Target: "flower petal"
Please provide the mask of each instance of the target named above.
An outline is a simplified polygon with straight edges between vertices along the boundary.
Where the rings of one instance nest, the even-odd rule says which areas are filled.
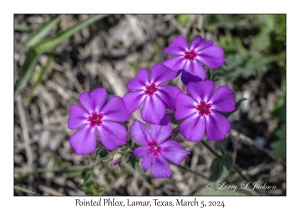
[[[146,85],[149,84],[149,74],[147,69],[145,68],[141,68],[143,69],[140,69],[136,77],[131,80],[127,83],[127,88],[131,90],[144,90]]]
[[[199,77],[188,72],[184,70],[183,70],[181,75],[181,79],[184,84],[186,85],[191,82],[196,82],[201,81],[203,80]]]
[[[142,113],[141,116],[143,120],[149,123],[155,124],[159,124],[161,120],[164,116],[166,111],[165,108],[165,107],[161,99],[155,94],[151,95],[153,96],[147,96],[142,109]]]
[[[206,73],[200,62],[196,60],[192,61],[187,61],[185,68],[185,70],[193,75],[200,77],[203,80],[207,79],[206,78]]]
[[[173,140],[169,140],[171,141],[166,141],[161,144],[161,153],[163,157],[174,163],[178,165],[182,162],[186,155],[190,154],[190,152],[186,151],[179,143]]]
[[[147,145],[147,143],[150,139],[150,137],[148,129],[145,124],[144,124],[138,120],[134,120],[134,122],[131,126],[130,129],[130,133],[134,140],[144,145]]]
[[[178,120],[180,120],[190,116],[197,112],[196,108],[197,102],[191,97],[182,93],[183,94],[179,94],[176,98],[176,107],[175,118]]]
[[[68,124],[68,128],[73,130],[78,128],[88,123],[87,119],[89,114],[88,114],[86,110],[80,106],[76,104],[73,104],[70,108],[70,112]]]
[[[162,64],[168,67],[177,72],[178,71],[184,69],[185,66],[187,61],[185,60],[183,56],[175,56],[177,57],[170,58],[164,61]]]
[[[235,107],[234,94],[232,90],[226,86],[221,86],[214,92],[209,101],[212,105],[211,110],[223,112],[231,112],[235,110]]]
[[[172,172],[171,173],[170,167],[167,161],[163,158],[158,156],[158,157],[153,158],[152,163],[152,173],[154,177],[159,178],[166,178],[170,177]]]
[[[103,120],[113,121],[118,122],[123,122],[129,119],[130,117],[130,116],[125,107],[123,101],[121,97],[115,96],[107,102],[107,103],[101,111],[104,117]]]
[[[139,108],[146,98],[145,94],[144,96],[144,91],[135,91],[127,93],[126,93],[123,98],[124,106],[125,104],[126,109],[128,112],[130,114],[137,110]]]
[[[203,139],[205,131],[205,117],[201,116],[197,113],[195,113],[195,114],[189,117],[184,121],[181,123],[180,127],[180,131],[181,133],[186,139],[190,141],[197,142]]]
[[[206,40],[201,37],[201,36],[197,36],[192,40],[190,48],[191,50],[193,49],[197,52],[198,52],[206,48],[213,46],[214,42],[211,40]]]
[[[161,121],[159,125],[150,124],[150,135],[152,140],[156,140],[158,143],[159,144],[164,141],[170,136],[172,132],[172,128],[170,122],[170,116],[169,114],[165,114],[165,115]]]
[[[191,96],[199,102],[203,100],[207,102],[210,98],[213,92],[214,88],[214,83],[210,80],[207,80],[203,81],[195,82],[191,82],[187,85],[187,89]]]
[[[164,49],[164,52],[168,54],[180,55],[184,55],[184,52],[188,50],[188,43],[185,37],[181,35],[177,37],[176,37],[170,45]]]
[[[202,63],[211,68],[217,68],[219,67],[226,61],[224,57],[224,53],[223,49],[219,46],[214,45],[214,46],[209,47],[204,49],[198,53],[197,59]]]
[[[86,126],[77,131],[75,134],[70,137],[70,144],[72,148],[78,155],[89,154],[93,153],[96,147],[96,134],[95,129],[91,127],[88,125],[86,125]]]
[[[150,76],[150,83],[161,84],[166,82],[176,77],[176,72],[172,70],[168,67],[162,64],[158,64],[154,65],[151,71]]]
[[[89,113],[94,112],[99,112],[102,108],[102,107],[106,100],[107,96],[107,92],[105,88],[98,88],[96,89],[95,89],[91,92],[84,92],[80,94],[79,98],[80,102],[83,106]]]
[[[225,117],[217,112],[211,111],[211,113],[206,119],[206,133],[209,139],[213,141],[222,140],[224,140],[225,137],[229,132],[231,128],[231,125],[229,120]]]
[[[152,158],[153,160],[152,156],[148,155],[149,156],[145,156],[142,161],[141,164],[141,165],[144,170],[148,170],[150,167],[152,163]]]
[[[113,150],[117,148],[117,147],[121,145],[126,144],[126,140],[127,132],[126,128],[122,125],[121,124],[109,121],[103,121],[101,125],[97,127],[98,132],[100,139],[100,140],[105,147],[106,148],[109,150]]]
[[[137,158],[144,158],[144,157],[149,155],[148,148],[145,146],[140,146],[136,148],[135,147],[134,154]]]
[[[179,88],[174,86],[169,86],[161,85],[156,88],[158,88],[158,92],[157,94],[159,97],[163,102],[168,109],[175,111],[175,100],[178,94],[182,93],[182,92]]]

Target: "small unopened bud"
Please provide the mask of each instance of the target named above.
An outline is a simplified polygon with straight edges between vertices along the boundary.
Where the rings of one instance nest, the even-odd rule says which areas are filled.
[[[116,153],[114,156],[112,161],[110,165],[112,167],[119,163],[121,159],[122,156],[120,155],[122,154]]]

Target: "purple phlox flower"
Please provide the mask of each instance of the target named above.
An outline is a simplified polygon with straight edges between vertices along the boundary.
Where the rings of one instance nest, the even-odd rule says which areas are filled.
[[[176,109],[175,118],[178,120],[185,119],[180,125],[180,131],[184,137],[188,140],[196,142],[202,140],[205,132],[209,139],[215,141],[219,140],[223,140],[230,130],[231,129],[231,125],[229,120],[218,112],[231,112],[235,110],[234,94],[232,90],[225,86],[220,86],[214,93],[214,83],[210,80],[204,80],[206,81],[194,82],[190,82],[187,86],[187,90],[190,95],[183,94],[179,94],[176,99]]]
[[[190,82],[197,82],[206,79],[206,73],[202,65],[203,64],[211,68],[217,68],[221,66],[225,62],[224,53],[223,49],[219,46],[216,46],[212,40],[206,40],[199,36],[196,36],[191,42],[189,47],[187,40],[184,36],[181,35],[176,38],[173,41],[169,46],[164,49],[164,53],[175,55],[175,56],[171,58],[164,61],[163,64],[169,67],[173,70],[179,73],[182,72],[181,78],[183,83],[187,84]]]
[[[130,116],[125,107],[121,98],[116,96],[111,99],[104,105],[107,97],[107,92],[105,88],[98,88],[90,92],[84,92],[78,97],[82,106],[74,104],[70,107],[70,113],[68,125],[68,128],[73,130],[79,128],[80,128],[70,139],[70,144],[73,149],[79,155],[93,153],[96,147],[96,136],[98,132],[101,143],[109,150],[115,150],[119,145],[126,144],[127,131],[125,127],[117,122],[123,122],[129,119]]]
[[[143,169],[147,170],[152,166],[152,173],[154,177],[159,178],[163,178],[170,177],[171,173],[170,167],[167,161],[168,160],[178,165],[182,162],[186,155],[190,154],[189,152],[183,149],[181,145],[177,142],[173,140],[169,140],[172,130],[170,122],[170,115],[166,113],[159,125],[150,124],[150,132],[145,124],[137,120],[136,119],[130,128],[130,133],[133,139],[143,145],[138,147],[134,151],[134,155],[139,158],[143,158],[141,165]]]
[[[166,112],[165,106],[166,107],[171,110],[175,111],[175,98],[178,94],[183,92],[177,87],[173,86],[168,86],[163,84],[172,79],[176,76],[176,72],[165,66],[161,64],[157,64],[153,66],[153,67],[149,77],[148,71],[144,68],[140,69],[137,76],[128,82],[127,88],[134,91],[128,93],[124,95],[123,100],[126,107],[129,113],[133,113],[135,111],[143,104],[141,116],[144,121],[154,124],[159,124],[161,120],[164,116]]]

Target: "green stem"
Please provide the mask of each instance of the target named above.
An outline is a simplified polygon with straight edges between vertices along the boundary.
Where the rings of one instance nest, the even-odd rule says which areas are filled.
[[[223,156],[225,154],[224,150],[222,146],[218,141],[217,144],[217,145]]]
[[[218,153],[213,150],[206,142],[202,141],[201,141],[204,146],[217,157],[221,157]]]

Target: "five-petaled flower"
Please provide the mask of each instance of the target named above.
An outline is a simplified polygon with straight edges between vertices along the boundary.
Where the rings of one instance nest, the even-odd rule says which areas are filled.
[[[130,133],[134,140],[143,145],[138,147],[134,151],[134,155],[139,158],[143,158],[141,165],[147,171],[152,165],[152,173],[154,177],[159,178],[165,178],[170,177],[171,173],[170,167],[167,161],[168,160],[178,165],[182,162],[186,155],[190,154],[189,152],[183,149],[181,145],[177,142],[173,140],[169,140],[172,130],[170,122],[170,114],[165,114],[159,125],[150,124],[150,132],[146,125],[136,119],[130,128]]]
[[[79,128],[80,128],[70,139],[70,145],[78,155],[93,153],[96,147],[96,138],[97,132],[103,145],[110,150],[114,150],[119,146],[126,143],[127,131],[125,127],[117,122],[123,122],[129,119],[130,117],[125,107],[121,98],[116,96],[111,99],[104,105],[107,97],[107,91],[103,88],[98,88],[90,92],[83,92],[79,97],[80,102],[83,107],[76,104],[73,104],[70,108],[70,113],[68,125],[68,128],[73,130]]]
[[[165,66],[161,64],[157,64],[153,66],[149,79],[149,77],[147,69],[143,68],[139,71],[137,76],[128,82],[127,88],[134,91],[128,93],[124,95],[123,100],[126,107],[129,113],[132,113],[138,109],[144,102],[141,116],[144,121],[154,124],[159,124],[161,120],[164,116],[166,112],[166,107],[171,110],[175,111],[175,98],[178,94],[183,92],[177,87],[164,85],[162,84],[172,79],[176,76],[176,72]]]
[[[176,99],[176,108],[175,119],[180,120],[186,118],[180,125],[180,131],[184,137],[188,140],[196,142],[202,140],[206,132],[209,139],[215,141],[219,140],[223,140],[230,130],[231,129],[231,125],[229,120],[218,112],[231,112],[235,110],[235,102],[233,98],[234,94],[232,90],[225,86],[220,86],[214,93],[214,83],[208,79],[204,81],[194,82],[190,82],[187,86],[187,88],[189,95],[179,94]]]
[[[187,84],[190,82],[195,82],[207,79],[206,78],[206,73],[202,65],[203,64],[211,68],[217,68],[221,66],[225,62],[224,53],[223,49],[219,46],[214,45],[214,43],[211,39],[207,41],[200,36],[196,36],[192,41],[189,46],[187,41],[184,36],[181,35],[176,38],[173,41],[169,46],[164,49],[164,53],[176,55],[173,57],[164,61],[163,64],[169,67],[173,70],[179,73],[182,72],[181,78],[183,83]]]

